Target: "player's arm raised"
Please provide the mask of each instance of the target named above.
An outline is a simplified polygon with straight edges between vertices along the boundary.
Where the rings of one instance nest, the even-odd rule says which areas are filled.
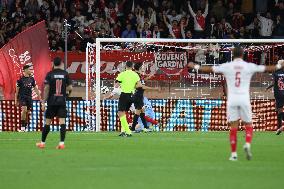
[[[201,66],[197,64],[192,63],[188,63],[190,64],[187,64],[187,67],[191,69],[196,69],[194,70],[207,73],[211,73],[214,72],[212,66]]]
[[[265,67],[265,72],[273,72],[280,69],[284,67],[284,60],[279,60],[276,65],[266,66]]]

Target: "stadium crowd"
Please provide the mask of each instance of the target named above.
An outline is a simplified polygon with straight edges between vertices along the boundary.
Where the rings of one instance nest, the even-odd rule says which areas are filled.
[[[87,42],[94,42],[96,37],[119,37],[164,38],[243,38],[284,38],[284,0],[172,0],[0,0],[0,48],[9,41],[9,40],[26,28],[42,20],[46,20],[49,34],[50,49],[53,51],[60,51],[64,50],[64,20],[66,19],[70,25],[68,34],[68,51],[84,51]]]

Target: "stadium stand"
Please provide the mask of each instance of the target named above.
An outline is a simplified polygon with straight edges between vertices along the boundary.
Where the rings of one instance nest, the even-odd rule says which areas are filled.
[[[284,4],[282,0],[208,0],[208,14],[202,26],[202,32],[198,31],[194,18],[190,11],[188,3],[194,12],[198,12],[199,10],[203,13],[206,7],[206,0],[197,0],[191,1],[179,0],[89,0],[0,0],[0,48],[17,34],[26,28],[41,20],[46,20],[49,33],[50,51],[64,51],[63,26],[63,20],[67,19],[71,26],[69,35],[68,50],[76,52],[84,52],[87,42],[94,42],[96,37],[132,37],[155,38],[240,38],[284,38]],[[77,32],[83,37],[81,38],[74,33]]]

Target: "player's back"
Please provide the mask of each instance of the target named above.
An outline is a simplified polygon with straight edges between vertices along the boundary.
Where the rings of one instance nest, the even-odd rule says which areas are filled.
[[[66,103],[66,96],[67,98],[66,89],[70,84],[71,86],[71,82],[69,78],[68,72],[65,71],[60,69],[54,69],[48,73],[45,82],[45,84],[49,84],[49,88],[48,101],[47,99],[48,105],[65,105]]]
[[[120,82],[122,92],[127,93],[132,93],[134,91],[136,84],[140,79],[139,75],[135,72],[131,70],[127,70],[125,71],[120,73],[117,78],[116,80]]]
[[[249,98],[249,91],[251,79],[254,73],[257,72],[263,72],[265,68],[264,66],[259,66],[255,64],[246,62],[241,59],[235,59],[234,61],[227,63],[223,64],[216,69],[214,70],[217,72],[223,73],[226,79],[227,85],[228,94],[228,98],[232,97],[233,96],[244,96]]]

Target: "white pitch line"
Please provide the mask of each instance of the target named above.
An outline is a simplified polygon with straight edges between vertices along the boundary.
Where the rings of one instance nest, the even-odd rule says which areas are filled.
[[[118,138],[117,139],[113,139],[107,138],[105,139],[74,139],[76,140],[69,139],[69,141],[114,141],[123,140]],[[21,138],[23,139],[17,138],[19,139],[15,138],[7,138],[5,139],[0,139],[0,141],[37,141],[37,139],[25,139]]]
[[[183,142],[192,141],[196,140],[197,141],[205,139],[209,141],[213,141],[212,140],[216,141],[223,140],[223,138],[203,138],[205,137],[191,138],[192,137],[184,138],[168,137],[164,137],[162,138],[145,138],[142,140],[147,140],[164,141],[172,141]],[[124,137],[118,137],[117,135],[117,138],[109,138],[109,137],[97,139],[76,139],[72,140],[72,138],[69,139],[69,141],[115,141],[124,140]],[[0,141],[37,141],[37,139],[32,139],[26,138],[28,139],[22,138],[9,138],[3,139],[3,137]],[[135,137],[135,134],[131,139],[138,140],[136,139],[141,139],[143,138],[137,137]]]

